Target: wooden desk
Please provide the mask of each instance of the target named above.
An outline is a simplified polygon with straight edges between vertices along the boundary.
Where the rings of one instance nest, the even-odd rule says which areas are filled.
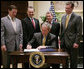
[[[64,69],[65,67],[66,69],[67,58],[68,60],[69,54],[68,53],[64,51],[60,51],[60,53],[56,48],[56,51],[50,52],[43,52],[45,57],[45,62],[51,64],[58,64],[62,63]],[[15,52],[11,52],[9,55],[11,56],[11,63],[12,63],[14,68],[18,67],[15,65],[18,63],[22,63],[29,62],[29,58],[30,52],[26,53],[25,54],[22,50],[22,52],[18,51],[13,51]]]

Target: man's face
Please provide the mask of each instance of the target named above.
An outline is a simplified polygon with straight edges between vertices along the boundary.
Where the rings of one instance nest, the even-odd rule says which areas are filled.
[[[28,8],[27,15],[28,13],[28,16],[32,18],[34,15],[34,9]]]
[[[46,19],[47,17],[48,22],[51,22],[53,18],[54,17],[50,14],[46,14]]]
[[[42,27],[42,32],[43,36],[46,36],[47,35],[49,31],[47,27]]]
[[[66,14],[68,14],[72,13],[73,7],[72,9],[71,4],[68,5],[67,4],[65,8]]]
[[[8,11],[10,16],[13,18],[17,15],[17,9],[13,9],[10,11],[11,10]]]

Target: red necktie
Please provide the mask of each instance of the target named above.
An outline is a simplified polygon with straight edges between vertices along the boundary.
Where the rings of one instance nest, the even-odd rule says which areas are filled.
[[[32,19],[32,23],[34,27],[35,30],[35,23],[33,17]]]

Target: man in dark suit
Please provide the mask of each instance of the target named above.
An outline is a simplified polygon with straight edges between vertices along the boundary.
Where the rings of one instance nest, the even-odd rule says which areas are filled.
[[[27,49],[35,48],[40,49],[49,47],[50,48],[57,48],[56,45],[56,39],[55,41],[56,37],[54,34],[49,33],[51,28],[51,25],[45,22],[45,23],[42,24],[42,32],[38,33],[35,33],[31,41],[29,43],[28,41]],[[37,45],[36,47],[34,46],[33,45],[34,41]]]
[[[58,39],[60,28],[60,24],[58,22],[54,21],[53,20],[53,16],[52,12],[47,12],[46,15],[46,21],[50,24],[52,25],[50,32],[50,33],[54,34],[57,38],[56,37],[57,44],[56,42],[57,45],[57,49],[58,47]]]
[[[82,30],[82,21],[81,16],[77,15],[76,14],[72,12],[74,8],[74,4],[71,2],[67,2],[66,5],[65,9],[66,13],[62,18],[61,25],[61,38],[60,36],[61,42],[61,48],[63,48],[67,50],[70,55],[70,67],[73,68],[77,68],[77,59],[78,55],[77,57],[78,53],[78,49],[80,41],[81,34]],[[69,14],[69,18],[68,16]]]
[[[34,33],[39,32],[40,32],[40,29],[39,20],[33,17],[34,15],[34,11],[35,11],[33,7],[31,6],[29,6],[27,10],[27,14],[28,16],[22,20],[23,34],[23,49],[25,49],[27,45],[27,44],[32,38],[34,34]],[[27,62],[25,65],[24,63],[24,67],[28,68],[29,67]],[[35,43],[34,44],[35,46]]]
[[[28,16],[22,20],[23,34],[23,49],[25,49],[27,44],[32,38],[34,34],[34,33],[39,32],[40,32],[40,29],[39,20],[33,17],[34,15],[34,8],[31,6],[29,6],[27,10],[27,14]]]
[[[58,48],[56,46],[56,39],[55,41],[56,36],[50,33],[49,33],[51,26],[51,25],[46,22],[43,24],[42,25],[42,32],[38,33],[35,33],[31,41],[29,43],[28,41],[27,49],[36,48],[40,49],[43,48],[47,48],[45,47],[50,46],[54,48]],[[33,46],[34,41],[37,45],[35,46]]]
[[[46,21],[50,24],[52,25],[50,32],[50,33],[54,34],[57,38],[56,39],[56,44],[57,46],[55,47],[59,48],[58,45],[58,39],[60,28],[60,24],[55,21],[53,21],[53,16],[52,12],[47,12],[46,15]],[[52,68],[59,68],[59,64],[52,64]]]

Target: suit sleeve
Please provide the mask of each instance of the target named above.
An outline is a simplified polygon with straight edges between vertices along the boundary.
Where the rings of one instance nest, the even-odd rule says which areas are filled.
[[[27,36],[28,36],[27,33],[28,32],[26,28],[27,28],[26,25],[26,24],[25,20],[20,21],[22,22],[22,26],[23,32],[23,40],[26,41],[24,40],[28,41]]]
[[[31,45],[32,47],[32,45],[35,41],[36,40],[35,33],[33,37],[30,41],[29,41],[27,45]]]
[[[76,36],[75,43],[79,44],[80,43],[80,39],[82,35],[82,20],[80,15],[77,19],[76,26]]]
[[[62,38],[63,26],[62,22],[63,18],[63,16],[61,20],[60,31],[60,40]]]
[[[52,41],[52,45],[50,45],[54,48],[57,48],[56,39],[56,37],[53,37]]]
[[[58,22],[58,31],[57,36],[59,36],[60,28],[60,24]]]
[[[23,44],[23,32],[21,20],[20,22],[20,44]]]
[[[52,47],[54,48],[58,48],[56,46],[56,42],[55,39],[52,43]]]
[[[4,34],[5,29],[4,28],[4,23],[3,25],[4,22],[1,18],[1,46],[4,45],[5,45]]]
[[[38,24],[38,32],[41,32],[40,27],[39,20],[37,20]]]

